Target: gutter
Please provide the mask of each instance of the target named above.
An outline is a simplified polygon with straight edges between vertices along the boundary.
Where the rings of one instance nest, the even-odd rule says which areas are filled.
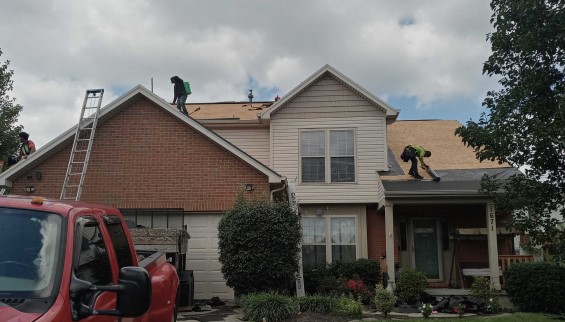
[[[274,195],[275,193],[283,190],[287,188],[287,180],[285,176],[281,182],[284,184],[281,187],[271,191],[270,196],[270,200],[273,201],[274,199]]]

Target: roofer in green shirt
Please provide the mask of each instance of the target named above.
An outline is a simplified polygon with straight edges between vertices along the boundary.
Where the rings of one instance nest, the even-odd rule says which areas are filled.
[[[420,160],[422,169],[427,169],[428,167],[424,161],[424,157],[430,157],[432,152],[426,150],[417,144],[413,144],[405,148],[405,151],[408,150],[412,153],[408,153],[408,158],[412,163],[411,167],[409,171],[409,175],[410,175],[417,179],[423,179],[423,177],[419,175],[418,170],[418,162],[417,158]]]

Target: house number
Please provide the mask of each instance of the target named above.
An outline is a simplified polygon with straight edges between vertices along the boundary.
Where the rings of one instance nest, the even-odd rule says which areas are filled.
[[[494,208],[492,205],[488,208],[490,209],[489,213],[490,221],[490,225],[491,231],[494,231],[494,225],[495,215]]]

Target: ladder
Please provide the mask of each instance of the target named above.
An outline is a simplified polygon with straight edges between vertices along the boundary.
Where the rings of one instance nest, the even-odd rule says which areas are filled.
[[[101,104],[104,91],[103,89],[91,89],[86,91],[85,97],[76,131],[68,165],[63,187],[61,193],[60,199],[70,200],[74,200],[78,201],[82,190],[89,160],[98,119]]]

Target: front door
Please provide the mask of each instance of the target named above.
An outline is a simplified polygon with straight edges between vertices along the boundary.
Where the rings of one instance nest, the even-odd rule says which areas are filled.
[[[414,239],[414,261],[416,270],[425,273],[428,279],[440,279],[439,271],[438,248],[438,241],[436,220],[428,219],[414,219],[413,223]]]

